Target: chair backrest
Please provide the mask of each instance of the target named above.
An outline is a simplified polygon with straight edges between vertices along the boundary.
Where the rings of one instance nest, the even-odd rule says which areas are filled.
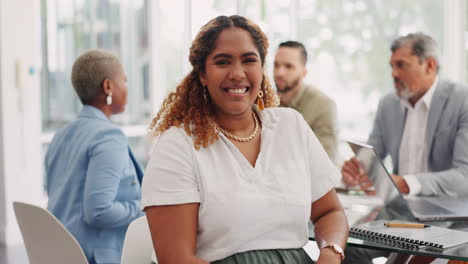
[[[152,260],[152,255],[154,251],[150,232],[146,217],[147,216],[142,216],[131,223],[128,228],[126,234],[123,246],[121,264],[150,264],[157,260]]]
[[[65,263],[72,264],[88,264],[87,259],[80,245],[71,233],[60,223],[58,219],[47,210],[37,206],[21,202],[13,202],[14,211],[22,234],[30,264],[61,264]]]

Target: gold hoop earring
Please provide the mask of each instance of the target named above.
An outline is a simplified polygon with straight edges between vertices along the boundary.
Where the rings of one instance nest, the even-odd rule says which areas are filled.
[[[260,90],[258,94],[257,101],[256,99],[257,110],[261,111],[265,108],[263,99],[262,99],[264,94],[262,90]]]

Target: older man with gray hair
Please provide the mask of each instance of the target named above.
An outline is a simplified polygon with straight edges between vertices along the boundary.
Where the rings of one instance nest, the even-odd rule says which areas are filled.
[[[392,55],[390,60],[390,64],[396,92],[383,97],[379,104],[372,131],[368,140],[368,144],[374,147],[382,160],[388,155],[392,156],[393,166],[393,172],[392,176],[401,192],[411,195],[429,195],[468,196],[468,190],[465,186],[468,180],[468,86],[439,78],[439,54],[436,42],[429,36],[422,33],[413,33],[396,39],[391,46]],[[342,179],[346,185],[360,185],[362,189],[370,188],[372,180],[360,172],[360,163],[353,157],[342,166]],[[367,262],[360,255],[356,263],[371,263],[370,258]],[[349,256],[347,263],[353,263],[353,258]],[[368,253],[369,258],[373,255]]]

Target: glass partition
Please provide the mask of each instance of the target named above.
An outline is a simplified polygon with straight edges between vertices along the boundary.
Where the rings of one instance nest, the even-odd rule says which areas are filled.
[[[298,39],[304,43],[310,55],[310,60],[308,66],[308,73],[305,82],[311,83],[334,99],[338,106],[339,125],[342,137],[366,140],[371,128],[378,101],[384,94],[394,92],[389,64],[390,54],[390,45],[393,39],[404,34],[421,31],[431,35],[441,46],[443,42],[443,26],[444,22],[443,11],[444,5],[443,1],[433,0],[425,0],[407,1],[403,0],[387,1],[375,1],[369,0],[347,1],[334,0],[326,1],[316,1],[300,0],[298,28]]]
[[[149,123],[156,107],[153,102],[160,102],[181,80],[190,69],[188,51],[193,38],[203,24],[216,16],[237,14],[245,16],[259,24],[271,41],[266,63],[266,72],[272,80],[273,60],[278,44],[283,41],[291,39],[303,42],[309,53],[308,74],[304,82],[314,85],[335,100],[338,106],[340,137],[358,140],[366,140],[371,128],[378,101],[385,93],[394,92],[388,63],[390,54],[389,46],[394,37],[414,31],[423,31],[433,36],[439,44],[443,45],[444,2],[439,0],[391,1],[358,0],[352,1],[331,0],[327,1],[309,0],[235,0],[206,0],[202,1],[184,0],[171,1],[159,0],[128,0],[124,1],[110,0],[42,0],[43,55],[42,82],[42,121],[44,134],[52,133],[75,117],[81,106],[70,84],[70,72],[73,61],[82,52],[91,48],[103,48],[112,50],[119,55],[123,62],[129,78],[129,101],[126,112],[113,119],[124,127],[141,126],[140,133],[129,134],[133,142],[144,135],[144,129]],[[147,154],[136,143],[131,143],[143,153],[139,154],[143,161]],[[156,47],[158,56],[152,57],[150,47]],[[151,66],[155,66],[157,74],[149,77]],[[155,23],[149,26],[150,17]],[[468,52],[468,35],[465,46]],[[151,77],[158,78],[150,83]]]
[[[149,74],[148,16],[147,12],[148,1],[139,0],[125,1],[101,0],[69,0],[65,1],[53,0],[43,0],[42,21],[42,46],[43,46],[41,79],[42,83],[42,124],[43,132],[53,132],[75,118],[81,106],[71,84],[70,78],[71,68],[74,61],[80,54],[89,49],[98,48],[110,50],[120,57],[125,69],[128,79],[129,92],[127,109],[124,113],[115,117],[117,123],[123,125],[135,125],[148,123],[151,111],[150,99]]]

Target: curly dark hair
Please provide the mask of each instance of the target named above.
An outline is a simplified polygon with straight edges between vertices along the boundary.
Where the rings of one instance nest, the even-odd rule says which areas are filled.
[[[149,128],[156,136],[161,134],[173,126],[179,127],[183,126],[187,134],[194,136],[194,147],[199,150],[201,146],[206,147],[214,142],[219,139],[216,129],[216,123],[214,117],[214,107],[210,99],[199,78],[200,74],[205,74],[205,69],[206,59],[215,47],[216,40],[221,32],[225,29],[236,27],[246,30],[250,35],[260,55],[262,68],[264,65],[268,47],[268,40],[266,36],[256,24],[241,16],[234,15],[232,16],[219,16],[211,20],[205,25],[201,29],[192,43],[190,50],[189,60],[193,68],[191,72],[187,75],[177,87],[175,92],[170,93],[164,101],[162,107],[153,120]],[[261,85],[261,89],[264,93],[263,100],[266,107],[272,107],[277,106],[279,101],[275,92],[272,88],[264,72]]]

